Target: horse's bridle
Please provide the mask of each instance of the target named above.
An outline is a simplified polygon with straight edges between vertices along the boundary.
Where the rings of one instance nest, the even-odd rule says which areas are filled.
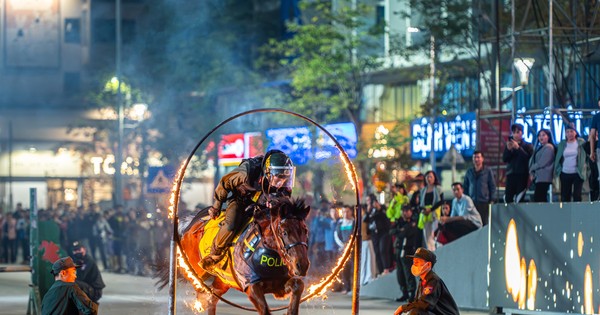
[[[280,220],[278,225],[274,226],[274,222],[275,221],[271,220],[270,225],[271,225],[271,229],[274,233],[276,237],[275,237],[278,247],[283,250],[280,251],[284,259],[289,263],[291,261],[289,253],[288,253],[290,249],[296,246],[302,245],[308,248],[307,242],[297,242],[286,245],[285,242],[281,236],[282,235],[281,230],[281,224],[288,218],[285,218]],[[299,218],[295,220],[300,220]],[[291,268],[290,271],[291,273]]]

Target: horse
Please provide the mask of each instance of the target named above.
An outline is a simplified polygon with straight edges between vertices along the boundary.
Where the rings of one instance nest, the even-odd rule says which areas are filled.
[[[216,219],[209,219],[208,208],[198,212],[188,224],[183,224],[179,232],[181,249],[187,257],[190,266],[203,281],[214,278],[210,286],[212,293],[206,292],[200,288],[196,289],[198,300],[207,302],[206,310],[209,315],[215,315],[218,298],[232,288],[245,293],[259,314],[271,314],[264,294],[271,294],[278,299],[290,298],[287,310],[288,315],[297,315],[304,287],[302,277],[306,276],[310,263],[308,256],[308,229],[305,222],[311,208],[305,205],[304,200],[283,196],[269,201],[267,205],[251,204],[245,211],[252,214],[250,219],[227,252],[224,258],[209,271],[203,270],[199,264],[202,258],[210,253],[210,248],[218,230],[219,224],[224,218],[224,212]],[[165,277],[163,272],[163,287]]]

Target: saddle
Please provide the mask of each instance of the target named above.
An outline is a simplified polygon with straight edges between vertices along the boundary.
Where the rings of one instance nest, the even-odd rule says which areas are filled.
[[[264,246],[262,232],[259,225],[254,220],[253,216],[246,215],[244,223],[240,233],[238,232],[227,250],[223,259],[217,263],[210,273],[221,278],[226,283],[231,286],[239,286],[242,290],[246,289],[248,285],[262,280],[284,276],[288,274],[288,269],[283,259],[276,250]],[[219,225],[225,218],[225,214],[223,211],[218,218],[213,220],[208,219],[203,227],[203,234],[199,242],[198,247],[201,257],[209,255],[215,237],[219,230]],[[251,213],[250,208],[254,206],[249,206],[246,210],[247,214]]]

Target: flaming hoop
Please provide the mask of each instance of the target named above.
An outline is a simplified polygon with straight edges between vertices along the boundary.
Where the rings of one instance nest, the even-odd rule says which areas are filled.
[[[345,170],[355,192],[356,201],[355,212],[355,222],[352,235],[336,265],[329,275],[307,289],[309,293],[300,299],[303,302],[323,294],[337,277],[350,257],[354,246],[354,261],[352,314],[358,314],[358,299],[360,290],[359,279],[359,274],[361,250],[361,220],[360,198],[358,190],[358,180],[355,168],[344,149],[331,133],[322,126],[310,118],[294,112],[277,108],[264,108],[247,111],[234,115],[218,124],[198,142],[188,157],[182,164],[178,172],[174,183],[170,200],[169,215],[173,223],[173,232],[170,244],[169,294],[169,315],[175,314],[176,287],[177,269],[178,265],[183,268],[188,278],[196,285],[205,291],[217,296],[220,300],[230,305],[244,310],[255,311],[255,309],[236,304],[213,292],[196,273],[194,269],[190,267],[189,259],[181,247],[178,229],[178,207],[182,182],[188,165],[198,149],[214,132],[227,123],[240,117],[256,113],[281,113],[294,116],[310,123],[325,133],[334,143],[339,152]],[[287,306],[269,310],[274,311],[285,310]]]

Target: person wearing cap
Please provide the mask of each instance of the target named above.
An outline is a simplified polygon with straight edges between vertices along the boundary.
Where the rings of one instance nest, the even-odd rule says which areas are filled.
[[[554,175],[560,179],[561,198],[561,202],[582,201],[582,188],[586,175],[586,153],[584,147],[585,141],[579,137],[577,132],[572,124],[565,124],[565,133],[566,139],[564,139],[558,144],[554,164]]]
[[[394,245],[394,253],[396,265],[396,278],[403,296],[396,299],[397,302],[402,302],[414,299],[416,288],[416,283],[415,278],[411,273],[412,258],[407,257],[413,255],[422,242],[422,234],[417,225],[417,220],[413,215],[413,211],[409,204],[405,204],[402,208],[402,217],[396,223],[390,233],[395,236]]]
[[[101,274],[97,265],[90,255],[88,255],[86,247],[80,242],[77,241],[73,243],[72,250],[72,256],[71,256],[76,263],[82,267],[77,270],[77,278],[76,282],[79,286],[88,296],[91,300],[97,303],[102,296],[102,291],[105,286]]]
[[[55,276],[55,282],[44,296],[42,301],[41,312],[42,315],[85,314],[98,314],[98,305],[91,300],[81,289],[75,282],[77,277],[76,270],[79,266],[74,263],[71,257],[65,257],[59,259],[53,264],[51,273]]]
[[[437,260],[436,255],[432,252],[424,248],[418,248],[414,255],[407,256],[413,258],[413,264],[411,268],[411,272],[414,276],[419,277],[419,283],[415,300],[403,305],[399,306],[393,315],[398,315],[403,313],[412,314],[425,314],[448,315],[459,314],[458,307],[448,289],[443,281],[432,269]]]

